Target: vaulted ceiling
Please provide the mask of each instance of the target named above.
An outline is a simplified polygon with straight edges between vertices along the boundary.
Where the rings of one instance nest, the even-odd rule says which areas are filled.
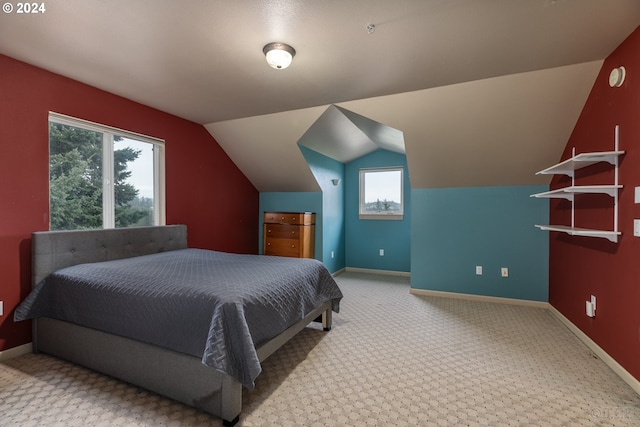
[[[347,110],[333,105],[328,107],[325,111],[304,134],[297,143],[345,164],[346,163],[380,149],[405,154],[405,149],[403,133],[398,130]]]
[[[69,0],[45,2],[46,12],[36,15],[0,14],[0,53],[2,53],[204,125],[260,191],[316,191],[318,187],[296,145],[305,135],[316,144],[325,137],[334,145],[331,132],[353,122],[366,136],[374,121],[403,133],[413,188],[486,185],[513,185],[547,183],[548,178],[534,176],[535,171],[557,161],[601,67],[602,62],[640,23],[640,1],[634,0],[256,0]],[[261,47],[274,40],[289,43],[298,51],[290,68],[277,71],[266,65]],[[375,24],[375,32],[367,32],[367,24]]]

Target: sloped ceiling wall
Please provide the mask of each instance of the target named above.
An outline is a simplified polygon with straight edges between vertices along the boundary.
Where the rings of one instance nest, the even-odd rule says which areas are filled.
[[[379,149],[383,149],[399,153],[405,154],[404,140],[402,132],[380,123],[337,106],[331,105],[325,111],[314,123],[297,143],[345,164]]]
[[[326,109],[326,106],[317,107],[213,123],[205,126],[259,192],[316,192],[321,190],[296,143]]]
[[[558,161],[601,67],[602,60],[586,63],[481,80],[430,89],[341,103],[337,107],[343,111],[351,112],[403,132],[412,188],[524,185],[548,184],[549,176],[536,176],[534,172]],[[204,125],[259,191],[320,191],[317,184],[296,144],[322,115],[331,110],[324,106],[220,122]],[[333,145],[337,142],[327,126],[326,137]],[[319,142],[324,136],[315,134],[313,139]]]

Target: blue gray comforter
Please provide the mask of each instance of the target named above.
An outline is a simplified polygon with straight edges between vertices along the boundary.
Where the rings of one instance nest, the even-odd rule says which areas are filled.
[[[204,364],[234,377],[249,389],[261,371],[255,347],[285,330],[322,303],[331,300],[333,311],[338,312],[342,293],[324,265],[317,260],[234,254],[196,249],[184,249],[120,260],[78,265],[59,270],[42,281],[16,310],[14,317],[16,321],[40,317],[49,317],[131,338],[202,358]]]

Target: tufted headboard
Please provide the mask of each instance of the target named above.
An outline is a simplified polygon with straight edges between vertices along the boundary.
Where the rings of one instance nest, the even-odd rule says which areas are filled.
[[[111,260],[131,257],[167,251],[187,248],[187,225],[160,226],[110,229],[36,232],[32,233],[32,285],[34,286],[51,273],[62,268],[78,264]]]

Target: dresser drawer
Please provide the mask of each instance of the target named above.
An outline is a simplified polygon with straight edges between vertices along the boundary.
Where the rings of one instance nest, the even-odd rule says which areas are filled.
[[[265,243],[264,255],[272,255],[294,257],[300,257],[300,243],[298,240],[288,239],[284,239],[266,238]]]
[[[266,224],[265,229],[266,234],[265,237],[268,238],[277,238],[294,239],[298,239],[300,234],[300,228],[298,225],[278,224]]]
[[[264,223],[287,224],[299,224],[297,225],[314,224],[315,222],[315,214],[311,213],[301,213],[279,212],[266,212],[264,215]]]

